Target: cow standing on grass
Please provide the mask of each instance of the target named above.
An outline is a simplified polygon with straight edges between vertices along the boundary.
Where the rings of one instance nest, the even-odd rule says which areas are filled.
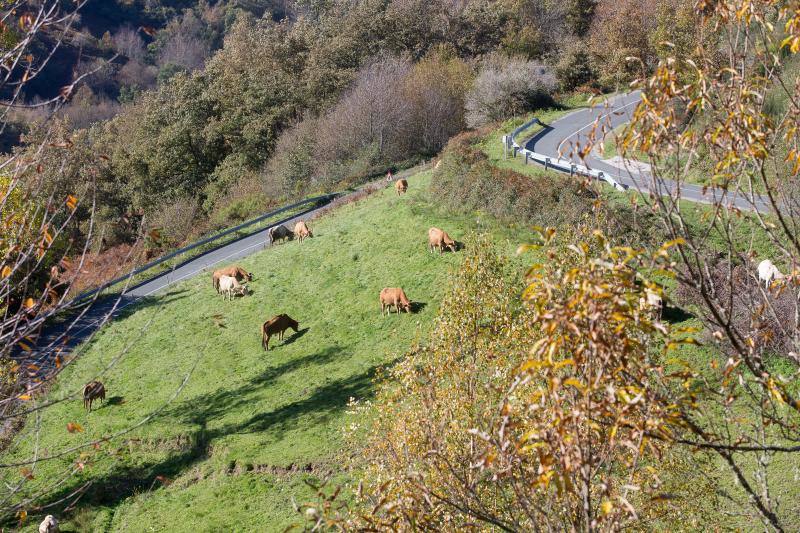
[[[398,314],[401,312],[401,308],[410,314],[411,306],[410,302],[402,288],[385,288],[381,290],[379,297],[381,306],[381,314],[389,315],[391,306],[395,306]]]
[[[406,192],[408,187],[408,183],[406,179],[398,179],[395,183],[395,188],[398,196]]]
[[[765,283],[765,288],[769,289],[769,288],[773,281],[780,280],[785,278],[784,274],[767,258],[759,263],[757,268],[759,280]]]
[[[300,220],[295,225],[293,234],[298,238],[299,242],[302,242],[305,238],[309,237],[313,237],[313,234],[304,221]]]
[[[219,283],[219,292],[223,295],[223,299],[231,300],[238,295],[245,296],[247,293],[247,289],[245,285],[240,283],[236,278],[229,276],[221,276]]]
[[[291,327],[297,334],[299,326],[299,323],[287,315],[285,314],[280,314],[263,323],[261,328],[262,340],[262,346],[266,352],[269,350],[269,341],[272,336],[277,334],[279,340],[283,340],[284,332]]]
[[[220,289],[219,284],[221,277],[226,276],[232,277],[239,281],[252,281],[253,275],[237,265],[234,265],[214,271],[212,278],[212,284],[217,293],[220,294]]]
[[[270,228],[268,232],[268,241],[270,245],[275,244],[279,240],[293,240],[295,236],[291,230],[285,226],[281,225]]]
[[[40,524],[38,529],[39,533],[59,533],[59,527],[57,519],[52,515],[47,515],[43,521]]]
[[[103,384],[99,381],[94,380],[86,384],[83,390],[84,407],[89,411],[91,411],[93,401],[99,399],[101,402],[105,400],[106,392]]]
[[[456,251],[456,243],[445,231],[435,227],[430,228],[428,233],[429,239],[428,247],[431,254],[437,247],[441,255],[446,247],[447,248],[454,252]]]

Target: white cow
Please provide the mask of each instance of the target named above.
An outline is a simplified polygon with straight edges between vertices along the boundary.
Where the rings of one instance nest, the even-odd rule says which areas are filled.
[[[40,525],[38,529],[39,533],[59,533],[59,528],[57,520],[51,515],[47,515],[43,521]]]
[[[640,298],[639,303],[640,310],[649,309],[654,312],[656,320],[660,320],[662,316],[664,306],[662,297],[655,291],[649,288],[645,288],[645,295]]]
[[[247,290],[246,286],[240,283],[236,278],[229,276],[222,276],[219,281],[219,290],[222,295],[223,293],[223,298],[232,300],[235,295],[241,295],[243,296],[247,294]]]
[[[759,263],[757,270],[758,272],[759,280],[764,282],[767,289],[774,280],[784,279],[785,276],[779,270],[768,258]]]

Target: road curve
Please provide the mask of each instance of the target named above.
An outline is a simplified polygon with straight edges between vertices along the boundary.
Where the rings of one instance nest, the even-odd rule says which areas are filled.
[[[584,147],[595,137],[595,145],[602,137],[603,133],[610,133],[614,128],[631,121],[634,110],[641,100],[640,90],[615,96],[593,106],[575,111],[545,126],[543,130],[526,142],[524,148],[554,159],[568,160],[576,164],[584,165],[591,169],[601,171],[612,177],[619,183],[644,194],[649,193],[677,196],[684,200],[701,203],[715,203],[722,202],[727,205],[750,211],[756,209],[760,212],[768,212],[772,210],[767,200],[762,197],[748,198],[718,189],[708,188],[704,191],[702,186],[674,181],[660,178],[655,181],[649,172],[637,170],[633,164],[627,165],[625,169],[611,164],[599,158],[593,150],[584,161],[578,156],[576,146]]]

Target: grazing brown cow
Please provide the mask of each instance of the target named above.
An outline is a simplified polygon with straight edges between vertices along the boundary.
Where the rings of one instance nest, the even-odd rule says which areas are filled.
[[[219,283],[221,277],[226,276],[232,277],[239,281],[245,281],[243,280],[252,281],[253,275],[237,265],[232,265],[227,267],[214,271],[212,278],[212,284],[217,293],[220,293]]]
[[[86,384],[83,390],[84,407],[91,411],[92,404],[94,400],[99,399],[102,401],[105,400],[105,390],[104,385],[100,382],[95,380]]]
[[[313,234],[304,221],[300,220],[295,225],[294,230],[294,234],[300,242],[308,237],[313,237]]]
[[[269,243],[272,244],[279,240],[293,240],[295,236],[292,230],[282,225],[281,225],[270,228],[268,235]]]
[[[269,349],[268,344],[270,339],[273,334],[277,334],[279,340],[283,340],[284,333],[286,329],[291,328],[298,333],[299,323],[284,313],[272,318],[264,323],[261,328],[262,338],[262,346],[267,352]]]
[[[410,314],[411,309],[411,305],[402,288],[383,288],[380,293],[381,313],[388,315],[390,312],[390,308],[393,304],[395,306],[398,314],[401,312],[401,308]]]
[[[433,252],[438,247],[440,254],[444,252],[444,248],[448,248],[455,253],[456,249],[456,243],[445,231],[435,227],[431,227],[428,232],[429,238],[429,243],[428,247],[430,252]]]
[[[395,183],[395,188],[398,195],[398,196],[406,192],[408,187],[408,183],[406,179],[398,179]]]

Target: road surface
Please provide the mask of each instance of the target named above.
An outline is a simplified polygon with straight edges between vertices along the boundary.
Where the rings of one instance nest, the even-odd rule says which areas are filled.
[[[556,159],[561,158],[603,172],[623,185],[643,193],[658,193],[662,195],[674,195],[679,192],[681,199],[701,203],[715,203],[720,201],[743,210],[771,211],[771,207],[765,199],[758,196],[750,199],[709,187],[704,193],[702,186],[692,184],[682,183],[678,192],[678,184],[672,180],[660,179],[654,184],[651,174],[634,162],[618,166],[610,164],[602,159],[593,151],[582,161],[578,155],[576,147],[586,147],[595,129],[596,145],[602,135],[600,130],[604,125],[606,134],[621,125],[631,121],[633,112],[641,99],[640,92],[636,91],[613,97],[590,108],[580,109],[546,125],[543,130],[526,142],[524,147],[529,150]]]

